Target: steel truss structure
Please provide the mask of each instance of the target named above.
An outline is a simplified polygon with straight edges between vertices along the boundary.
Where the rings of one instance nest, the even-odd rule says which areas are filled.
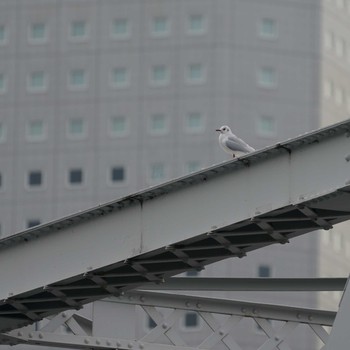
[[[202,270],[206,265],[231,257],[243,257],[251,251],[273,244],[286,244],[293,238],[318,229],[330,229],[333,225],[350,219],[350,121],[346,121],[318,130],[233,160],[94,208],[8,237],[0,240],[0,330],[3,334],[3,340],[16,338],[13,332],[5,333],[70,309],[80,309],[83,305],[111,296],[119,297],[133,289],[162,282],[174,275],[193,269]],[[260,317],[231,314],[232,320],[238,317],[252,317],[266,333],[275,339],[275,347],[286,349],[280,340],[287,329],[295,327],[295,320],[287,320],[287,326],[280,335],[276,335]],[[324,340],[328,337],[317,324],[309,323],[311,328]],[[202,313],[201,318],[216,332],[217,325]],[[18,336],[25,341],[25,330]],[[156,323],[161,317],[153,312]],[[238,349],[236,345],[231,341],[231,349]],[[36,336],[28,334],[28,342]]]
[[[264,343],[259,346],[259,350],[271,350],[275,349],[288,350],[293,348],[288,345],[286,338],[301,325],[309,327],[324,345],[328,342],[329,334],[324,327],[332,327],[336,316],[336,312],[267,304],[185,295],[178,295],[144,291],[127,292],[120,297],[103,300],[108,303],[139,305],[154,322],[154,328],[150,329],[148,333],[139,339],[106,338],[94,335],[92,321],[72,311],[66,311],[55,316],[39,330],[28,329],[14,330],[2,336],[2,343],[16,344],[20,343],[82,349],[121,349],[125,350],[136,349],[182,350],[215,349],[220,342],[230,350],[243,350],[237,342],[231,332],[242,320],[247,318],[252,319],[266,336]],[[346,280],[337,278],[321,280],[271,279],[246,279],[245,284],[240,286],[239,290],[244,289],[244,285],[248,286],[248,290],[272,290],[276,291],[287,290],[304,291],[343,290]],[[188,311],[196,312],[210,331],[195,345],[189,346],[180,335],[176,326]],[[196,290],[203,290],[203,283],[209,283],[216,290],[228,290],[236,279],[228,279],[228,285],[223,278],[198,278],[197,285],[194,278],[187,283],[187,278],[174,278],[165,283],[179,290],[182,286],[191,285]],[[63,325],[70,330],[71,334],[65,334],[54,332]],[[227,319],[219,320],[215,315],[226,315]],[[279,321],[278,327],[274,326],[270,321]],[[214,290],[207,285],[205,291]],[[163,309],[171,309],[170,313],[165,313]],[[166,343],[158,342],[162,336]],[[302,288],[302,282],[307,282]],[[237,279],[237,283],[243,279]]]

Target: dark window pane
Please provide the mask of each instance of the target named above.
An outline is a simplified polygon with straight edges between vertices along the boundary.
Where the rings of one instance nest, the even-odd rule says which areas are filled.
[[[112,182],[114,182],[123,181],[125,176],[125,172],[123,167],[113,167],[111,170],[111,178]]]
[[[41,171],[31,171],[29,174],[29,176],[28,181],[30,186],[40,186],[42,183],[42,175]]]
[[[69,173],[69,182],[72,184],[81,184],[83,180],[83,173],[81,169],[71,169]]]
[[[190,312],[185,314],[185,326],[188,327],[197,327],[198,325],[198,315],[196,313]]]
[[[266,265],[260,265],[258,269],[258,276],[261,277],[270,277],[271,275],[271,270],[270,266]]]
[[[186,272],[186,276],[191,277],[195,277],[199,275],[199,271],[195,270],[190,270]]]
[[[40,225],[40,223],[41,223],[39,219],[31,219],[27,221],[27,228],[29,228]]]

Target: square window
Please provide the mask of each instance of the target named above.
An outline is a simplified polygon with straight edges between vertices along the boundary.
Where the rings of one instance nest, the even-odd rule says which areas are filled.
[[[162,85],[168,82],[168,75],[167,70],[165,65],[157,65],[153,67],[152,72],[152,79],[153,83]]]
[[[198,112],[190,112],[187,117],[187,121],[186,126],[188,131],[194,132],[197,131],[201,131],[203,128],[203,122],[201,114]]]
[[[41,223],[40,219],[28,219],[27,222],[26,226],[28,227],[26,228],[30,228],[40,225]]]
[[[0,25],[0,44],[4,43],[6,40],[6,30],[5,25]]]
[[[165,115],[163,114],[156,114],[151,116],[151,131],[154,132],[164,132],[166,129]]]
[[[87,33],[86,28],[86,22],[83,20],[76,20],[71,23],[70,34],[71,38],[82,38],[86,37]]]
[[[198,327],[199,323],[199,318],[197,313],[193,312],[187,312],[185,315],[185,321],[184,323],[186,328],[191,328]]]
[[[155,181],[159,181],[164,179],[165,175],[165,171],[164,164],[162,163],[155,163],[151,165],[151,180]]]
[[[169,31],[169,22],[167,18],[165,17],[155,17],[153,20],[153,34],[162,35],[167,34]]]
[[[119,68],[114,68],[112,72],[112,85],[116,87],[125,87],[127,84],[128,86],[128,72],[126,68],[125,67],[121,67]]]
[[[123,18],[118,18],[120,19],[115,19],[113,22],[113,31],[112,29],[113,36],[118,37],[126,37],[129,33],[129,23],[127,19]]]
[[[195,15],[190,15],[189,20],[189,29],[190,33],[199,33],[203,32],[204,28],[204,23],[203,16],[199,14],[193,14]]]
[[[68,132],[70,136],[80,136],[84,134],[84,123],[82,119],[78,118],[74,119],[69,120],[68,128]]]
[[[46,27],[44,23],[33,23],[30,27],[30,39],[36,41],[44,41],[46,38]]]
[[[86,74],[84,69],[74,69],[70,71],[69,82],[70,86],[76,88],[81,88],[86,86]]]
[[[0,122],[0,143],[2,143],[6,141],[6,128],[4,123],[2,122]]]
[[[126,118],[123,116],[113,116],[112,118],[111,116],[110,127],[111,127],[110,130],[112,134],[112,135],[119,136],[125,135],[127,127],[126,122]]]
[[[0,94],[5,92],[6,90],[6,78],[4,73],[0,73]]]
[[[31,73],[29,79],[29,90],[34,91],[41,91],[45,90],[45,73],[42,71],[35,71]]]
[[[275,69],[271,67],[264,67],[259,70],[258,81],[260,86],[262,87],[269,88],[273,88],[277,86],[277,75]]]
[[[120,166],[116,166],[111,169],[111,181],[115,183],[115,182],[119,182],[124,181],[125,177],[125,171],[124,167]]]
[[[277,133],[276,128],[276,121],[274,117],[266,115],[263,115],[258,118],[257,127],[257,133],[261,136],[271,137],[276,136]]]
[[[69,183],[73,185],[78,185],[83,183],[83,173],[82,169],[70,169],[69,172]]]
[[[260,28],[259,33],[261,37],[268,39],[272,39],[277,37],[277,23],[275,19],[269,18],[263,18],[260,23]]]
[[[35,121],[30,121],[28,124],[27,135],[29,138],[40,139],[44,136],[44,124],[42,120],[33,120]]]
[[[30,171],[28,174],[28,184],[30,187],[34,187],[41,186],[42,184],[42,173],[40,170],[36,170],[34,171]]]
[[[264,278],[271,277],[271,267],[268,265],[259,265],[258,270],[258,277],[262,277]]]
[[[200,82],[204,80],[203,67],[201,63],[193,63],[188,66],[188,80],[191,82]]]

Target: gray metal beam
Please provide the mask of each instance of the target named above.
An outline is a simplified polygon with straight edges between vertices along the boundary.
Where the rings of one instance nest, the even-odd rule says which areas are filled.
[[[325,350],[340,350],[344,349],[344,350],[349,348],[350,340],[349,328],[350,320],[350,286],[349,279],[340,303],[338,312],[335,319],[334,324],[325,347]]]
[[[235,300],[202,297],[186,295],[177,295],[165,293],[147,292],[129,292],[116,298],[108,298],[105,302],[115,302],[123,304],[128,304],[144,306],[152,306],[179,309],[190,310],[200,312],[208,312],[256,318],[264,318],[283,321],[330,326],[333,324],[336,312],[327,311],[304,308],[269,304],[248,302]]]
[[[199,349],[187,346],[177,346],[162,344],[151,343],[142,341],[114,338],[83,336],[68,334],[64,334],[40,332],[36,332],[25,330],[15,330],[8,334],[1,335],[2,339],[1,340],[3,344],[21,344],[21,343],[34,345],[49,346],[73,349],[112,349],[129,350],[133,349],[142,350],[197,350]]]
[[[289,291],[343,291],[347,280],[347,278],[266,278],[227,278],[183,277],[174,277],[165,280],[163,283],[153,284],[146,284],[137,289],[146,290],[167,290],[176,291],[180,290],[185,291]]]
[[[193,268],[200,269],[206,265],[232,256],[241,257],[253,250],[276,243],[286,243],[290,239],[316,229],[326,228],[350,218],[349,138],[350,120],[319,130],[181,178],[39,227],[0,240],[0,278],[2,285],[0,292],[0,331],[22,326],[66,309],[77,308],[84,304],[151,282],[155,282]],[[124,274],[129,277],[114,277]]]

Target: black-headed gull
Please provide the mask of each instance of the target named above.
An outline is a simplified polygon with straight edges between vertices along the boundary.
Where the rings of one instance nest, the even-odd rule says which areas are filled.
[[[240,155],[255,151],[255,149],[249,145],[232,133],[231,129],[227,126],[225,125],[215,130],[220,133],[219,138],[219,143],[222,149],[233,156],[233,159],[236,155],[236,154]]]

